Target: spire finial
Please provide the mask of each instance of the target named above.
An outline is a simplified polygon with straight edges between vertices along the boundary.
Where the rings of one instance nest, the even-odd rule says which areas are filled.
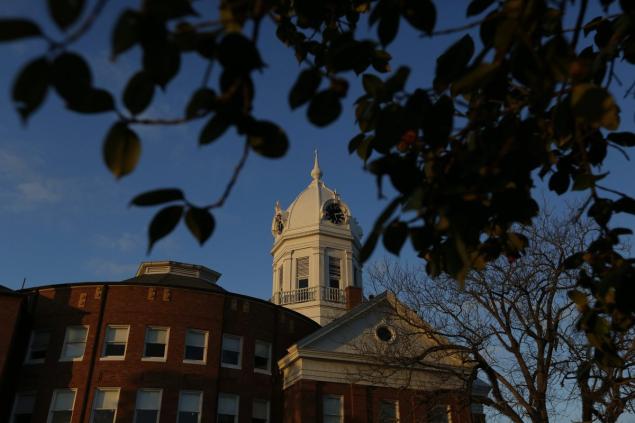
[[[314,152],[314,165],[312,170],[311,173],[313,180],[321,180],[323,174],[319,166],[318,159],[318,153],[317,148]]]

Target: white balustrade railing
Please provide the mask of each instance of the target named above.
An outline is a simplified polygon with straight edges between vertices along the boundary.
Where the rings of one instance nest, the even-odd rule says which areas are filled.
[[[323,300],[328,302],[341,303],[346,303],[345,291],[343,289],[327,287],[310,287],[308,288],[302,288],[289,291],[283,291],[275,293],[271,301],[276,304],[281,305],[306,302],[317,300]]]

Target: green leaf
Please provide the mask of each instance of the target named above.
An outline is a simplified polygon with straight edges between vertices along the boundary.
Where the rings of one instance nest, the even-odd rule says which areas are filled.
[[[227,129],[231,126],[231,121],[225,113],[221,113],[217,112],[214,116],[211,117],[202,129],[199,138],[199,145],[206,145],[211,143],[216,140],[225,133]]]
[[[327,126],[338,118],[342,111],[342,107],[339,96],[331,90],[325,90],[318,93],[312,100],[307,111],[307,115],[310,122],[317,126],[322,127]]]
[[[136,196],[131,200],[130,205],[139,206],[152,206],[167,203],[167,202],[180,201],[184,200],[184,195],[180,189],[172,188],[165,188],[145,192]]]
[[[256,121],[250,125],[247,131],[248,135],[247,139],[250,146],[253,150],[259,154],[269,158],[278,158],[284,156],[288,149],[289,144],[288,139],[285,133],[280,127],[273,123],[268,121]]]
[[[55,23],[63,30],[64,30],[78,19],[84,7],[85,0],[48,0],[49,11]]]
[[[432,34],[436,23],[436,18],[437,16],[436,9],[432,1],[428,0],[401,0],[401,7],[403,16],[411,26],[430,35]]]
[[[81,113],[99,113],[113,111],[114,109],[114,100],[112,96],[108,91],[101,89],[97,89],[90,87],[86,87],[83,91],[79,92],[77,97],[75,97],[67,102],[66,106],[70,110]]]
[[[631,147],[635,146],[635,134],[631,132],[613,132],[608,135],[607,138],[610,141],[618,145],[625,147]]]
[[[365,137],[365,134],[361,133],[353,137],[349,142],[348,146],[348,150],[349,154],[351,154],[357,150],[363,141]]]
[[[192,207],[186,212],[185,219],[186,225],[194,237],[198,240],[200,245],[203,245],[209,238],[213,232],[215,227],[215,221],[212,214],[206,209]]]
[[[572,91],[571,100],[572,112],[577,118],[590,124],[594,127],[603,127],[610,130],[615,130],[619,125],[620,120],[619,115],[619,109],[613,97],[605,88],[589,83],[575,85]]]
[[[571,190],[576,191],[585,190],[594,186],[596,181],[598,181],[602,179],[608,175],[608,172],[603,174],[596,175],[588,174],[579,174],[574,177],[574,184]]]
[[[359,259],[363,263],[368,259],[372,253],[381,234],[382,234],[385,222],[390,218],[400,203],[402,199],[401,197],[397,197],[387,206],[375,222],[372,230],[361,249]]]
[[[386,250],[396,255],[399,255],[399,253],[408,236],[408,226],[406,223],[396,220],[389,225],[384,229],[383,235],[383,244]]]
[[[384,1],[381,5],[381,15],[378,27],[378,37],[382,45],[386,46],[394,40],[398,32],[400,17],[399,9],[397,6],[396,2],[390,1]]]
[[[113,60],[120,54],[131,48],[133,46],[139,41],[139,21],[140,17],[139,13],[133,10],[127,9],[120,15],[113,29],[111,45],[112,45],[112,51],[111,55]]]
[[[53,81],[56,90],[60,96],[69,102],[76,100],[79,102],[84,93],[92,86],[92,74],[89,66],[82,56],[72,53],[63,53],[54,60],[52,69]]]
[[[33,112],[38,109],[45,99],[48,90],[49,82],[50,65],[46,58],[42,57],[30,62],[20,71],[13,85],[12,94],[12,98],[15,103],[16,108],[21,117],[22,121],[25,123]]]
[[[365,92],[369,95],[375,98],[382,98],[384,89],[384,84],[382,80],[376,76],[371,74],[364,74],[362,78],[362,82]]]
[[[549,182],[549,189],[555,192],[559,195],[564,194],[568,189],[570,181],[569,173],[562,171],[557,171],[550,177]]]
[[[498,63],[481,63],[477,66],[451,85],[451,92],[452,96],[468,93],[483,87],[488,81],[492,79],[499,67]]]
[[[293,86],[289,94],[289,104],[292,109],[294,109],[302,105],[307,102],[312,98],[319,87],[322,77],[320,71],[317,69],[308,69],[301,72]]]
[[[143,56],[143,68],[150,76],[155,83],[163,88],[178,74],[181,62],[180,51],[174,44],[169,43],[163,46],[159,45],[148,46],[144,49]]]
[[[580,252],[578,252],[568,257],[564,260],[562,264],[565,269],[575,269],[579,267],[583,264],[584,260],[583,259],[584,254]]]
[[[41,36],[42,33],[38,25],[29,20],[23,19],[0,19],[0,42],[17,40],[18,39],[37,36]]]
[[[463,74],[474,52],[474,42],[469,34],[463,37],[458,41],[447,49],[442,55],[437,58],[434,82],[435,91],[443,91],[451,83]]]
[[[124,104],[131,114],[136,115],[144,111],[148,107],[152,100],[155,89],[153,81],[145,71],[139,71],[128,81],[123,94],[123,100]]]
[[[173,205],[175,206],[169,206],[162,209],[156,214],[150,224],[148,232],[149,239],[148,254],[151,252],[152,248],[156,242],[173,231],[178,224],[183,213],[183,206]]]
[[[576,290],[572,290],[567,293],[569,297],[579,309],[583,309],[587,306],[588,302],[587,296],[583,292]]]
[[[614,212],[623,212],[635,215],[635,199],[628,197],[623,197],[615,201],[614,206]]]
[[[185,114],[188,119],[203,116],[214,110],[216,103],[216,93],[212,90],[208,88],[201,88],[194,92],[186,108]]]
[[[116,122],[110,129],[106,136],[103,146],[103,157],[106,164],[110,171],[116,178],[120,178],[132,172],[138,163],[141,151],[141,144],[137,134],[128,128],[127,125],[121,122]]]
[[[402,91],[404,88],[407,80],[410,73],[410,68],[403,66],[398,68],[396,72],[389,78],[384,82],[385,87],[388,95],[391,96],[398,92]]]
[[[473,16],[477,15],[481,13],[491,6],[496,0],[472,0],[468,6],[467,11],[467,17]]]
[[[223,67],[239,74],[247,73],[255,69],[261,68],[264,66],[257,48],[253,42],[240,33],[228,33],[222,40],[218,48],[218,59]]]

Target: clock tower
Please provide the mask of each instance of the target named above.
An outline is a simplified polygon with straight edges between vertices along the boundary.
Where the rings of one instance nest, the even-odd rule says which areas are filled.
[[[274,242],[271,252],[273,259],[273,275],[272,302],[287,307],[305,315],[322,325],[326,324],[345,313],[352,299],[347,297],[353,295],[361,296],[362,280],[361,266],[358,259],[362,231],[347,205],[336,191],[329,189],[324,183],[316,151],[310,183],[285,210],[276,202],[272,226]]]

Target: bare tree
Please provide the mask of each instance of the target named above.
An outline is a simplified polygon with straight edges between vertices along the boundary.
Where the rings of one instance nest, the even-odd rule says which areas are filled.
[[[468,387],[477,375],[490,385],[490,394],[477,399],[494,413],[516,422],[545,422],[560,420],[563,409],[567,404],[580,408],[582,421],[614,422],[631,405],[635,392],[632,370],[635,354],[626,355],[625,366],[609,369],[600,368],[582,334],[576,328],[578,313],[569,293],[575,288],[577,274],[567,269],[564,262],[592,237],[597,228],[573,212],[565,217],[546,212],[535,220],[534,225],[521,231],[529,240],[530,246],[522,257],[496,260],[467,275],[464,288],[443,278],[429,279],[422,270],[387,261],[377,264],[370,270],[370,279],[376,289],[386,289],[393,292],[406,306],[417,311],[417,315],[396,312],[397,316],[417,333],[435,339],[435,343],[407,357],[402,353],[398,359],[401,365],[416,366],[428,361],[432,354],[446,353],[459,357],[472,372],[463,372]],[[633,350],[633,338],[628,333],[617,341],[626,350]],[[377,360],[388,362],[392,358],[383,353]]]

